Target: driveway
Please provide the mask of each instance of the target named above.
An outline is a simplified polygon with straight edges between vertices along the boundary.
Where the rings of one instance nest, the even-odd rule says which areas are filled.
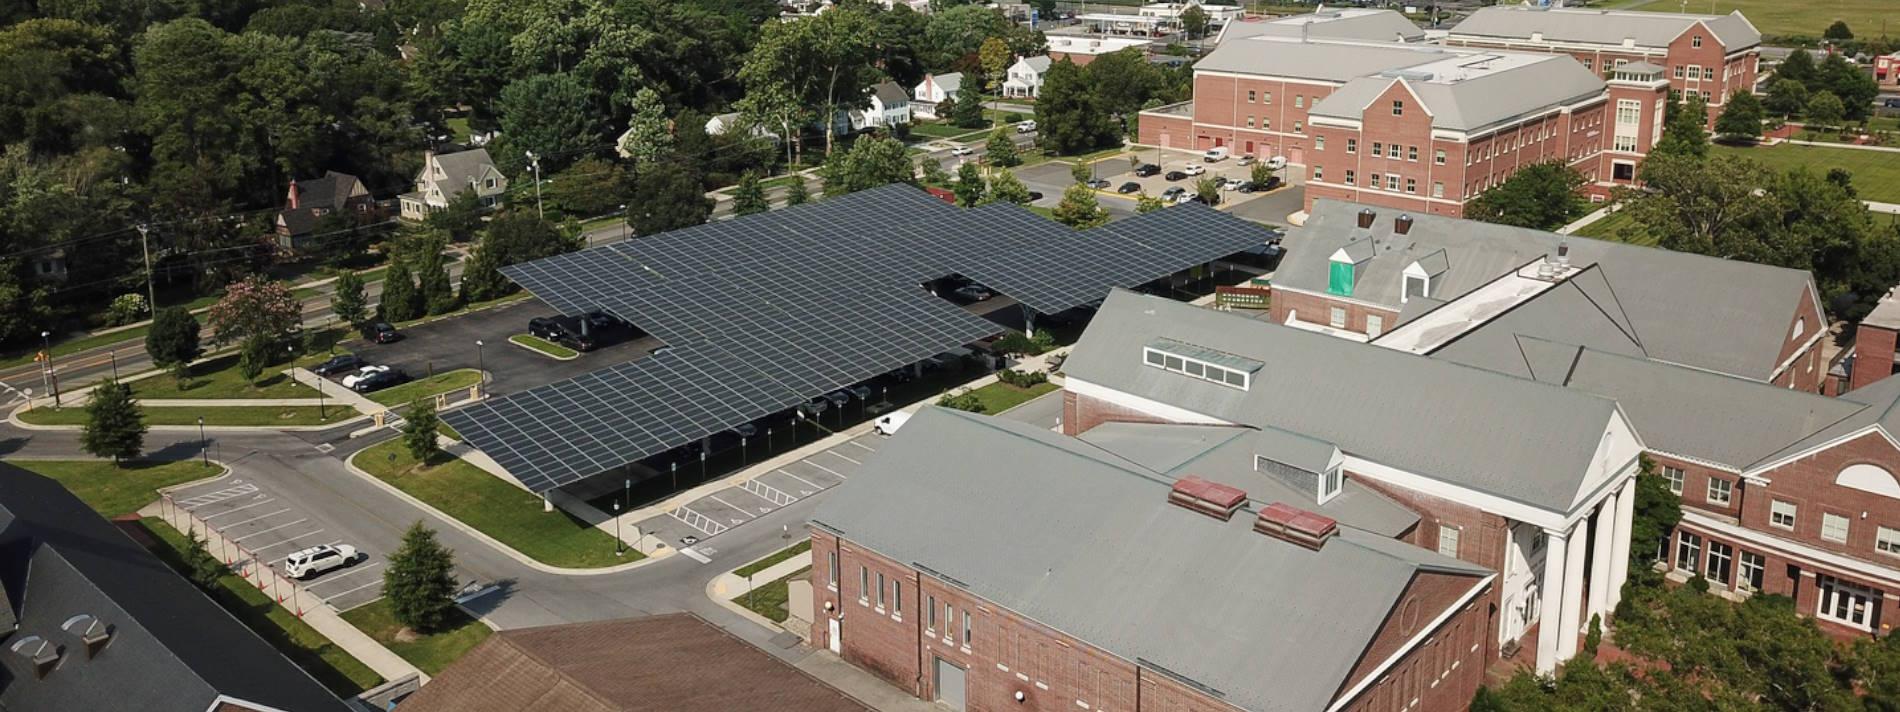
[[[539,300],[531,299],[405,329],[405,339],[389,344],[372,344],[360,341],[348,342],[349,348],[367,361],[401,367],[413,378],[422,378],[432,369],[437,373],[460,368],[485,367],[492,376],[489,393],[500,395],[521,391],[636,359],[662,343],[658,339],[643,336],[605,345],[571,360],[558,360],[508,342],[508,336],[525,333],[529,319],[556,315],[556,311]],[[478,355],[475,341],[484,341]]]
[[[665,513],[635,523],[643,533],[652,534],[694,558],[709,557],[718,553],[719,536],[787,506],[823,492],[855,475],[866,457],[876,452],[883,438],[875,433],[865,433],[753,478],[705,495]]]

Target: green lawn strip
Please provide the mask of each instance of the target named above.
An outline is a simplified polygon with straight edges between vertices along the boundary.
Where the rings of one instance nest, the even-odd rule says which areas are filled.
[[[447,119],[445,123],[454,136],[454,140],[458,143],[467,143],[471,133],[468,117],[456,117]]]
[[[445,423],[438,422],[437,429],[438,434],[447,437],[451,439],[460,441],[462,438],[459,433]]]
[[[287,375],[279,372],[285,365],[270,365],[255,384],[245,381],[237,368],[238,356],[233,354],[215,358],[192,366],[189,377],[181,390],[175,378],[162,374],[142,379],[130,383],[134,396],[143,399],[253,399],[316,398],[318,394],[315,389],[295,382]]]
[[[630,549],[616,557],[614,538],[562,512],[545,512],[540,498],[491,475],[463,459],[446,457],[420,469],[398,439],[369,448],[355,458],[355,464],[369,473],[532,558],[551,565],[574,568],[594,568],[626,563],[644,558],[639,552]]]
[[[1827,0],[1823,2],[1789,2],[1785,0],[1713,0],[1709,2],[1689,3],[1687,7],[1693,13],[1707,13],[1720,16],[1739,10],[1763,35],[1802,36],[1817,39],[1834,20],[1844,20],[1857,36],[1873,37],[1881,33],[1886,19],[1892,17],[1894,7],[1891,0]],[[1613,3],[1610,7],[1658,12],[1675,13],[1683,7],[1679,0],[1635,0]]]
[[[1019,388],[1012,385],[998,382],[977,389],[972,392],[985,407],[984,412],[990,414],[1000,413],[1041,395],[1057,390],[1057,385],[1050,383],[1042,383],[1028,389]]]
[[[239,576],[227,574],[219,579],[217,588],[206,592],[213,600],[326,687],[341,696],[349,697],[382,683],[383,679],[375,672],[289,611],[274,603],[270,597]],[[187,538],[170,525],[157,519],[146,518],[139,523],[162,544],[153,552],[181,575],[186,569],[182,561]]]
[[[1046,218],[1053,220],[1054,216],[1053,209],[1047,207],[1032,205],[1025,206],[1025,208],[1031,212]]]
[[[1573,234],[1584,237],[1642,245],[1654,245],[1658,241],[1655,237],[1647,234],[1627,211],[1617,211],[1610,214],[1577,230]]]
[[[395,619],[388,598],[383,598],[342,613],[345,620],[427,674],[436,675],[492,634],[491,629],[457,609],[450,610],[450,619],[440,630],[407,642],[397,640],[397,636],[402,627]]]
[[[321,418],[318,406],[236,406],[170,407],[156,406],[143,408],[144,422],[149,426],[163,425],[170,426],[197,425],[199,417],[203,417],[205,426],[246,426],[279,427],[323,425],[338,423],[360,415],[354,409],[342,404],[332,404],[323,408]],[[37,408],[20,414],[21,421],[37,425],[84,425],[88,417],[83,407],[61,408]]]
[[[528,334],[520,334],[509,337],[510,341],[559,359],[569,359],[578,356],[578,352],[571,349]]]
[[[438,315],[432,315],[392,324],[400,329],[422,323],[436,321],[506,304],[523,301],[532,297],[530,293],[524,291],[487,301],[471,303],[453,311]]]
[[[370,399],[386,406],[396,406],[408,404],[418,399],[470,388],[481,380],[481,375],[476,369],[458,369],[438,374],[431,378],[420,379],[368,394]]]
[[[784,622],[788,617],[789,582],[795,579],[808,578],[812,569],[808,566],[784,577],[761,585],[749,592],[730,599],[734,603],[776,622]]]
[[[1755,146],[1743,147],[1716,145],[1711,148],[1716,154],[1745,157],[1779,170],[1804,167],[1817,176],[1824,175],[1832,168],[1844,168],[1853,174],[1852,183],[1861,199],[1900,204],[1900,153],[1839,147],[1780,144],[1773,146]]]
[[[974,128],[961,127],[946,123],[912,123],[911,134],[935,138],[954,138],[972,134],[979,134],[986,133],[991,129],[979,127]]]
[[[137,461],[128,463],[123,467],[116,467],[109,461],[73,460],[15,460],[10,463],[58,481],[93,509],[108,518],[129,514],[158,498],[157,489],[219,475],[223,470],[220,466],[202,464],[199,459],[163,463]]]
[[[805,540],[791,547],[734,571],[735,575],[742,577],[753,575],[772,566],[806,552],[810,551],[811,545],[810,540]]]

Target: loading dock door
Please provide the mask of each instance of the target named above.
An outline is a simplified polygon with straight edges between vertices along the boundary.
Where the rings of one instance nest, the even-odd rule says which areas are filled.
[[[965,710],[965,670],[941,658],[935,658],[935,679],[936,701],[958,712]]]

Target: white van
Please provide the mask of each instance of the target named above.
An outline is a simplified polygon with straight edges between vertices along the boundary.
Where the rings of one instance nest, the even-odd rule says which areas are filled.
[[[880,435],[887,436],[895,434],[910,418],[911,414],[903,411],[898,411],[886,415],[879,418],[874,425],[874,432]]]
[[[1209,149],[1204,153],[1204,161],[1210,163],[1218,162],[1227,158],[1230,152],[1228,148],[1223,146]]]

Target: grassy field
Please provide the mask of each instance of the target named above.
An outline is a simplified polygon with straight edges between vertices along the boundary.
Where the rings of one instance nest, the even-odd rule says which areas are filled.
[[[252,426],[277,427],[325,425],[341,422],[360,415],[352,408],[338,403],[323,407],[321,418],[318,406],[231,406],[199,407],[149,407],[142,409],[147,426],[161,425],[172,426],[197,425],[201,415],[206,426]],[[21,414],[20,420],[37,425],[83,425],[88,417],[82,407],[38,408]]]
[[[571,349],[528,334],[519,334],[510,337],[510,341],[559,359],[570,359],[576,357],[579,353]]]
[[[158,498],[157,489],[213,476],[223,471],[219,466],[202,464],[198,459],[164,463],[133,462],[117,468],[109,461],[74,460],[68,461],[16,460],[9,463],[56,480],[96,511],[109,518],[129,514]]]
[[[605,567],[639,560],[643,555],[631,549],[616,557],[614,538],[560,511],[544,512],[540,498],[491,475],[462,459],[445,457],[420,468],[398,439],[373,446],[355,457],[355,463],[364,470],[532,558],[554,566],[578,568]]]
[[[387,597],[342,613],[344,619],[427,674],[435,675],[487,638],[493,632],[487,626],[456,609],[451,609],[451,620],[439,631],[405,643],[396,639],[402,627],[395,619]]]
[[[787,608],[790,581],[809,577],[812,568],[808,566],[787,576],[759,586],[752,591],[729,600],[737,604],[776,622],[783,622],[790,616]]]
[[[277,372],[283,365],[269,366],[255,384],[245,381],[237,368],[238,356],[228,355],[197,364],[191,368],[190,375],[181,390],[176,380],[168,375],[158,375],[130,383],[134,396],[141,399],[192,399],[315,398],[319,395],[314,389],[295,382],[287,375]]]
[[[743,577],[753,575],[774,565],[809,551],[811,547],[810,540],[805,540],[798,544],[734,571],[734,574]]]
[[[1895,17],[1894,0],[1808,0],[1800,3],[1787,0],[1691,0],[1686,8],[1689,13],[1725,15],[1739,9],[1764,35],[1803,35],[1817,38],[1835,20],[1844,20],[1858,37],[1876,37],[1882,32],[1883,19]],[[1603,5],[1608,7],[1656,12],[1677,12],[1685,8],[1679,0],[1624,0]],[[1895,23],[1889,32],[1900,30],[1900,23]]]
[[[1627,212],[1615,212],[1578,230],[1574,234],[1585,237],[1626,242],[1642,245],[1656,245],[1656,239],[1642,231]]]
[[[1713,146],[1714,154],[1746,157],[1777,169],[1805,167],[1819,176],[1833,168],[1843,168],[1853,173],[1853,185],[1863,200],[1900,203],[1900,153],[1834,147],[1782,144],[1774,146],[1739,147],[1719,145]]]
[[[418,399],[455,391],[463,391],[480,382],[481,374],[474,369],[458,369],[437,374],[433,377],[420,379],[368,394],[369,399],[387,406],[405,405]]]
[[[985,128],[968,128],[960,127],[947,123],[927,123],[920,122],[911,124],[911,135],[934,138],[955,138],[972,134],[983,135],[991,129]]]
[[[1036,397],[1057,390],[1057,385],[1049,383],[1038,384],[1032,388],[1026,389],[998,382],[977,389],[972,392],[985,407],[984,413],[997,414],[1021,404]]]
[[[379,675],[289,611],[273,602],[271,598],[240,577],[227,573],[219,579],[217,588],[207,592],[213,600],[330,690],[344,697],[352,696],[384,682]],[[186,537],[161,520],[147,518],[139,522],[162,544],[154,553],[181,574],[186,570],[183,560]]]

